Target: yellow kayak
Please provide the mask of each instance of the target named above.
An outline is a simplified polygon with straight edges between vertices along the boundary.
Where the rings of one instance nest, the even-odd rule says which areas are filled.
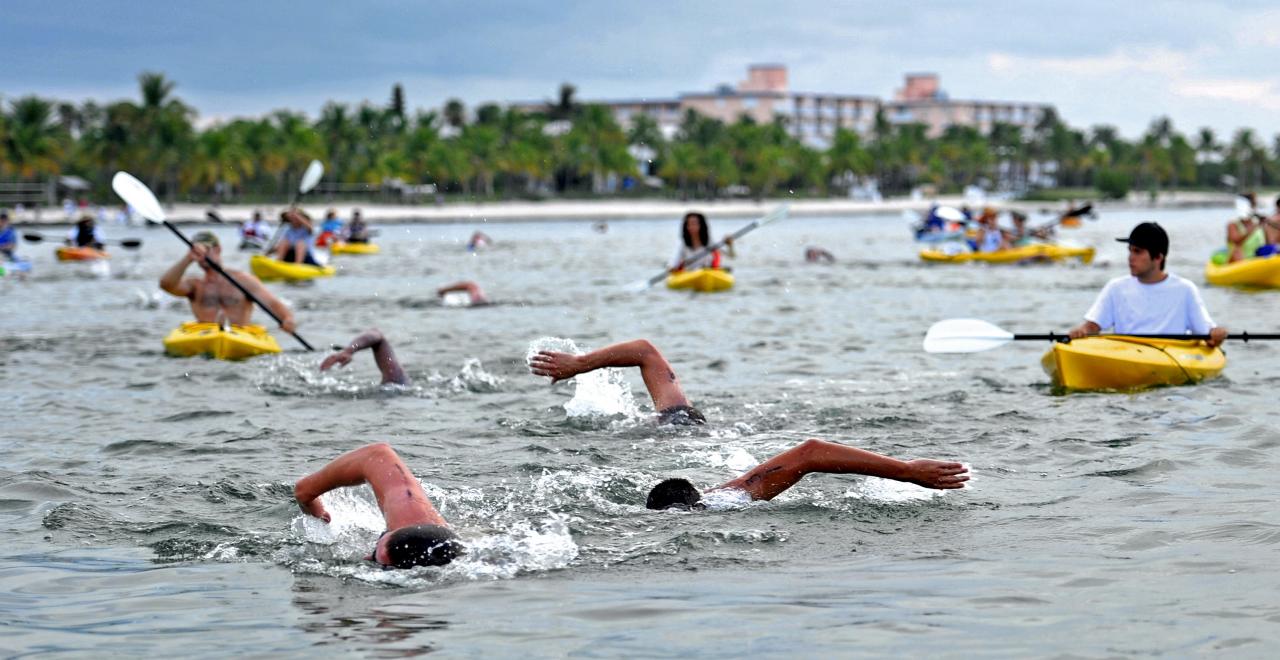
[[[711,269],[707,268],[674,273],[668,276],[666,283],[669,289],[689,289],[701,292],[714,292],[727,290],[733,287],[735,281],[733,275],[723,269]]]
[[[377,254],[380,249],[378,245],[370,243],[353,243],[335,242],[330,247],[331,254],[351,254],[366,255]]]
[[[1094,247],[1080,247],[1043,243],[1038,243],[992,252],[962,252],[953,254],[942,250],[934,249],[920,250],[919,257],[926,262],[945,263],[983,262],[998,264],[1015,263],[1030,260],[1059,261],[1075,257],[1085,264],[1091,263],[1095,253]]]
[[[257,325],[231,325],[224,327],[217,323],[187,322],[171,332],[163,341],[167,354],[184,358],[203,354],[221,360],[239,360],[263,354],[282,352],[279,345],[266,329]]]
[[[1271,288],[1280,288],[1280,258],[1271,256],[1269,257],[1257,257],[1220,265],[1210,261],[1205,264],[1205,280],[1211,285]]]
[[[90,261],[102,259],[109,259],[110,256],[107,252],[90,247],[79,247],[61,246],[56,248],[55,253],[57,260],[62,261]]]
[[[1201,340],[1166,340],[1109,335],[1074,340],[1068,343],[1055,343],[1040,361],[1055,387],[1073,390],[1130,390],[1153,386],[1189,384],[1217,376],[1226,365],[1225,355],[1219,348],[1210,348]]]
[[[287,263],[262,255],[252,255],[250,259],[250,269],[254,275],[265,281],[274,281],[278,280],[291,281],[302,281],[316,278],[333,276],[337,271],[333,266],[327,265],[322,267],[307,264]]]

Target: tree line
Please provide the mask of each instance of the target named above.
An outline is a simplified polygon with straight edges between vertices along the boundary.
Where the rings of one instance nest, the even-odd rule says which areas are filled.
[[[327,103],[314,120],[294,110],[278,110],[260,118],[240,118],[197,128],[197,111],[174,94],[175,83],[157,72],[139,75],[140,99],[76,104],[29,95],[0,103],[0,179],[38,181],[69,173],[88,180],[97,198],[106,199],[110,176],[120,168],[135,173],[168,200],[250,201],[285,197],[311,159],[325,162],[327,182],[384,189],[403,184],[434,184],[438,193],[478,199],[497,199],[603,195],[659,195],[708,198],[736,195],[767,197],[783,193],[807,196],[844,196],[851,187],[873,182],[883,194],[899,194],[925,184],[949,193],[973,184],[1021,193],[1041,187],[1095,188],[1104,197],[1174,188],[1246,189],[1280,182],[1280,135],[1266,148],[1252,129],[1240,129],[1225,143],[1208,127],[1189,137],[1177,131],[1168,117],[1160,117],[1138,138],[1126,141],[1113,126],[1072,129],[1050,110],[1030,129],[999,122],[986,131],[955,125],[934,138],[923,124],[894,124],[878,113],[868,135],[837,129],[827,148],[815,148],[795,138],[784,119],[760,124],[745,117],[732,124],[687,111],[675,135],[668,140],[651,117],[637,116],[625,130],[606,106],[578,103],[569,84],[538,113],[486,103],[471,111],[455,99],[436,110],[409,112],[402,88],[396,84],[386,105]]]

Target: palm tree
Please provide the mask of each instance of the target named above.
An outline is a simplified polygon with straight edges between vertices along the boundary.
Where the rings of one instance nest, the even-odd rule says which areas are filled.
[[[59,174],[61,170],[61,162],[66,152],[64,141],[66,136],[55,122],[52,103],[34,96],[25,96],[11,103],[12,111],[5,123],[3,138],[6,168],[23,180]]]
[[[444,106],[444,112],[445,120],[447,125],[456,129],[460,129],[466,124],[465,108],[464,104],[458,99],[449,99]]]

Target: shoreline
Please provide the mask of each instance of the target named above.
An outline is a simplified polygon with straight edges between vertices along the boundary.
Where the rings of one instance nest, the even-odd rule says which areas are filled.
[[[778,198],[760,201],[736,199],[718,200],[624,200],[502,201],[475,203],[449,203],[438,205],[409,205],[350,202],[303,203],[298,205],[316,219],[322,218],[327,209],[334,208],[345,221],[353,208],[359,208],[369,224],[460,224],[467,223],[496,224],[549,221],[621,221],[634,219],[679,218],[688,210],[699,210],[711,217],[732,218],[761,216],[777,205],[790,202],[792,216],[863,216],[899,213],[906,211],[924,212],[933,203],[958,207],[966,203],[962,196],[941,196],[929,198],[898,197],[875,202],[835,198],[790,200]],[[1160,193],[1153,201],[1146,195],[1130,195],[1129,199],[1094,202],[1097,211],[1182,208],[1233,207],[1235,193],[1173,192]],[[271,222],[283,207],[242,204],[210,205],[180,203],[164,208],[170,222],[182,225],[238,224],[249,218],[254,210],[262,210]],[[60,208],[11,210],[14,226],[68,225],[75,221]],[[1064,202],[1010,201],[989,201],[990,205],[1002,210],[1014,209],[1032,213],[1044,210],[1059,212],[1067,207]],[[207,219],[207,211],[216,211],[225,222],[217,223]],[[118,207],[104,207],[108,213],[115,213]],[[115,226],[120,223],[108,222],[103,226]]]

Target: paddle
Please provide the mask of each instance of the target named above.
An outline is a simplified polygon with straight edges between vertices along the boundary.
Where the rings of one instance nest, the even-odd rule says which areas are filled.
[[[194,247],[191,241],[166,219],[162,208],[154,195],[145,184],[126,172],[118,171],[112,179],[113,190],[126,202],[146,218],[162,224],[170,230],[190,248]],[[205,263],[231,283],[279,324],[284,323],[275,313],[235,279],[225,272],[219,264],[212,260],[206,258]],[[295,332],[289,333],[310,352],[316,350]]]
[[[1091,203],[1075,208],[1071,209],[1063,213],[1056,219],[1044,225],[1028,230],[1027,233],[1031,235],[1038,233],[1044,233],[1063,223],[1070,218],[1078,218],[1082,217],[1092,220],[1096,220],[1097,216],[1093,212],[1093,206]]]
[[[782,204],[764,216],[751,222],[737,231],[722,239],[702,248],[683,260],[677,266],[669,268],[650,278],[636,282],[628,286],[628,290],[637,291],[646,290],[665,278],[670,274],[683,268],[685,264],[694,262],[713,251],[717,250],[722,247],[730,240],[736,240],[756,229],[786,217],[789,209],[789,204]]]
[[[313,189],[319,182],[324,172],[324,165],[318,160],[313,159],[309,164],[300,179],[298,188],[292,196],[289,204],[290,208],[295,208],[299,198]],[[269,254],[277,243],[288,222],[281,221],[271,239],[264,250],[264,254]]]
[[[1014,334],[983,320],[975,319],[949,319],[935,323],[929,328],[923,343],[924,351],[931,353],[968,353],[985,351],[1000,347],[1011,341],[1044,341],[1067,342],[1072,340],[1064,333],[1032,334]],[[1209,334],[1127,334],[1115,336],[1155,339],[1194,340],[1208,340]],[[1245,332],[1227,335],[1227,339],[1239,340],[1247,342],[1251,340],[1280,340],[1280,334],[1252,334]]]
[[[107,244],[118,245],[127,249],[135,249],[141,247],[142,243],[142,239],[134,239],[104,239],[102,243]],[[44,241],[46,237],[41,234],[34,232],[23,232],[23,238],[29,242],[38,243]]]

